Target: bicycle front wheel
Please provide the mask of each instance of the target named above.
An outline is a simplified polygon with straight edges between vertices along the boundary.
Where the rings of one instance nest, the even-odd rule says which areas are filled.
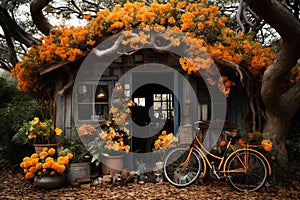
[[[188,150],[184,148],[178,148],[169,152],[166,156],[164,160],[164,166],[163,164],[165,178],[173,185],[177,187],[185,187],[190,185],[199,177],[201,170],[201,161],[197,153],[193,151],[187,163],[183,166],[182,165],[187,159],[188,158],[189,150]]]
[[[230,184],[235,190],[240,191],[246,191],[253,192],[258,190],[263,187],[266,181],[268,172],[266,164],[261,156],[253,152],[245,151],[241,151],[234,154],[232,158],[229,159],[227,166],[227,175]]]

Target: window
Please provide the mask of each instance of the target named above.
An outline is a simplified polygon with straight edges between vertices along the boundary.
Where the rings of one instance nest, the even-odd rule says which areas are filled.
[[[77,98],[78,104],[78,120],[84,120],[97,121],[103,119],[108,119],[109,115],[109,104],[111,89],[111,85],[112,86],[111,82],[105,83],[94,84],[91,82],[87,82],[79,85],[78,90],[77,96],[79,97]]]
[[[156,118],[171,119],[174,117],[173,102],[173,98],[172,94],[154,94],[153,97],[154,117]]]
[[[134,98],[134,103],[138,106],[145,107],[145,98],[143,97],[141,98]]]

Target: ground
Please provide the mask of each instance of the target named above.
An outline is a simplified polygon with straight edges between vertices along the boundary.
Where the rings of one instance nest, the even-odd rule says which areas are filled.
[[[170,200],[175,199],[226,199],[242,199],[253,200],[262,199],[266,200],[285,199],[300,199],[300,186],[298,182],[287,187],[281,187],[271,182],[259,192],[247,193],[236,192],[230,187],[226,181],[218,181],[210,178],[204,179],[203,184],[199,184],[180,189],[173,186],[166,182],[159,184],[148,183],[141,185],[132,183],[125,186],[118,186],[102,188],[93,186],[85,185],[85,188],[76,188],[66,185],[59,189],[47,190],[37,188],[32,182],[25,180],[24,175],[19,172],[12,171],[10,166],[0,166],[0,199],[55,199],[68,200],[77,199],[120,199],[141,200],[145,199],[154,200],[166,199]]]

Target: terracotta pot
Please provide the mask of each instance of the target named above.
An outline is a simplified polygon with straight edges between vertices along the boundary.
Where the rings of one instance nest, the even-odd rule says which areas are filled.
[[[56,149],[57,148],[57,144],[34,144],[35,151],[38,155],[41,151],[42,153],[43,148],[47,147],[48,149],[52,148]]]
[[[48,189],[52,189],[57,188],[61,186],[62,186],[65,181],[65,175],[54,175],[52,176],[47,176],[37,177],[37,175],[34,179],[34,184],[39,187],[41,188]]]
[[[117,156],[103,156],[101,157],[102,167],[102,171],[103,175],[106,175],[110,173],[113,177],[114,174],[120,174],[123,169],[123,163],[124,157],[123,155],[119,155]]]

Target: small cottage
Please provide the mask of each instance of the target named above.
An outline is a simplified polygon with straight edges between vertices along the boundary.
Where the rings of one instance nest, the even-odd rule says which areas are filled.
[[[133,137],[131,143],[131,150],[135,152],[151,152],[153,147],[153,143],[157,135],[163,130],[170,132],[179,137],[181,143],[186,143],[191,142],[193,129],[192,126],[195,121],[199,120],[208,121],[213,117],[216,119],[218,116],[212,116],[212,105],[211,95],[209,90],[207,84],[200,76],[190,75],[183,71],[180,65],[178,58],[165,52],[159,52],[154,49],[142,49],[130,55],[123,55],[115,59],[110,63],[106,63],[99,59],[94,55],[88,59],[82,59],[75,62],[62,65],[57,65],[42,72],[42,76],[50,76],[55,78],[55,94],[52,112],[57,126],[62,128],[66,136],[70,136],[73,129],[81,124],[91,124],[95,127],[99,127],[99,125],[109,119],[109,110],[113,103],[113,99],[114,90],[118,87],[123,91],[124,97],[132,100],[135,104],[131,111],[130,133]],[[221,75],[225,75],[236,82],[236,86],[231,88],[230,95],[226,98],[226,108],[225,125],[220,129],[231,129],[243,124],[247,116],[246,98],[245,98],[238,80],[235,76],[233,72],[228,69],[221,71]],[[214,102],[215,109],[219,106]],[[107,66],[103,72],[104,65]]]

